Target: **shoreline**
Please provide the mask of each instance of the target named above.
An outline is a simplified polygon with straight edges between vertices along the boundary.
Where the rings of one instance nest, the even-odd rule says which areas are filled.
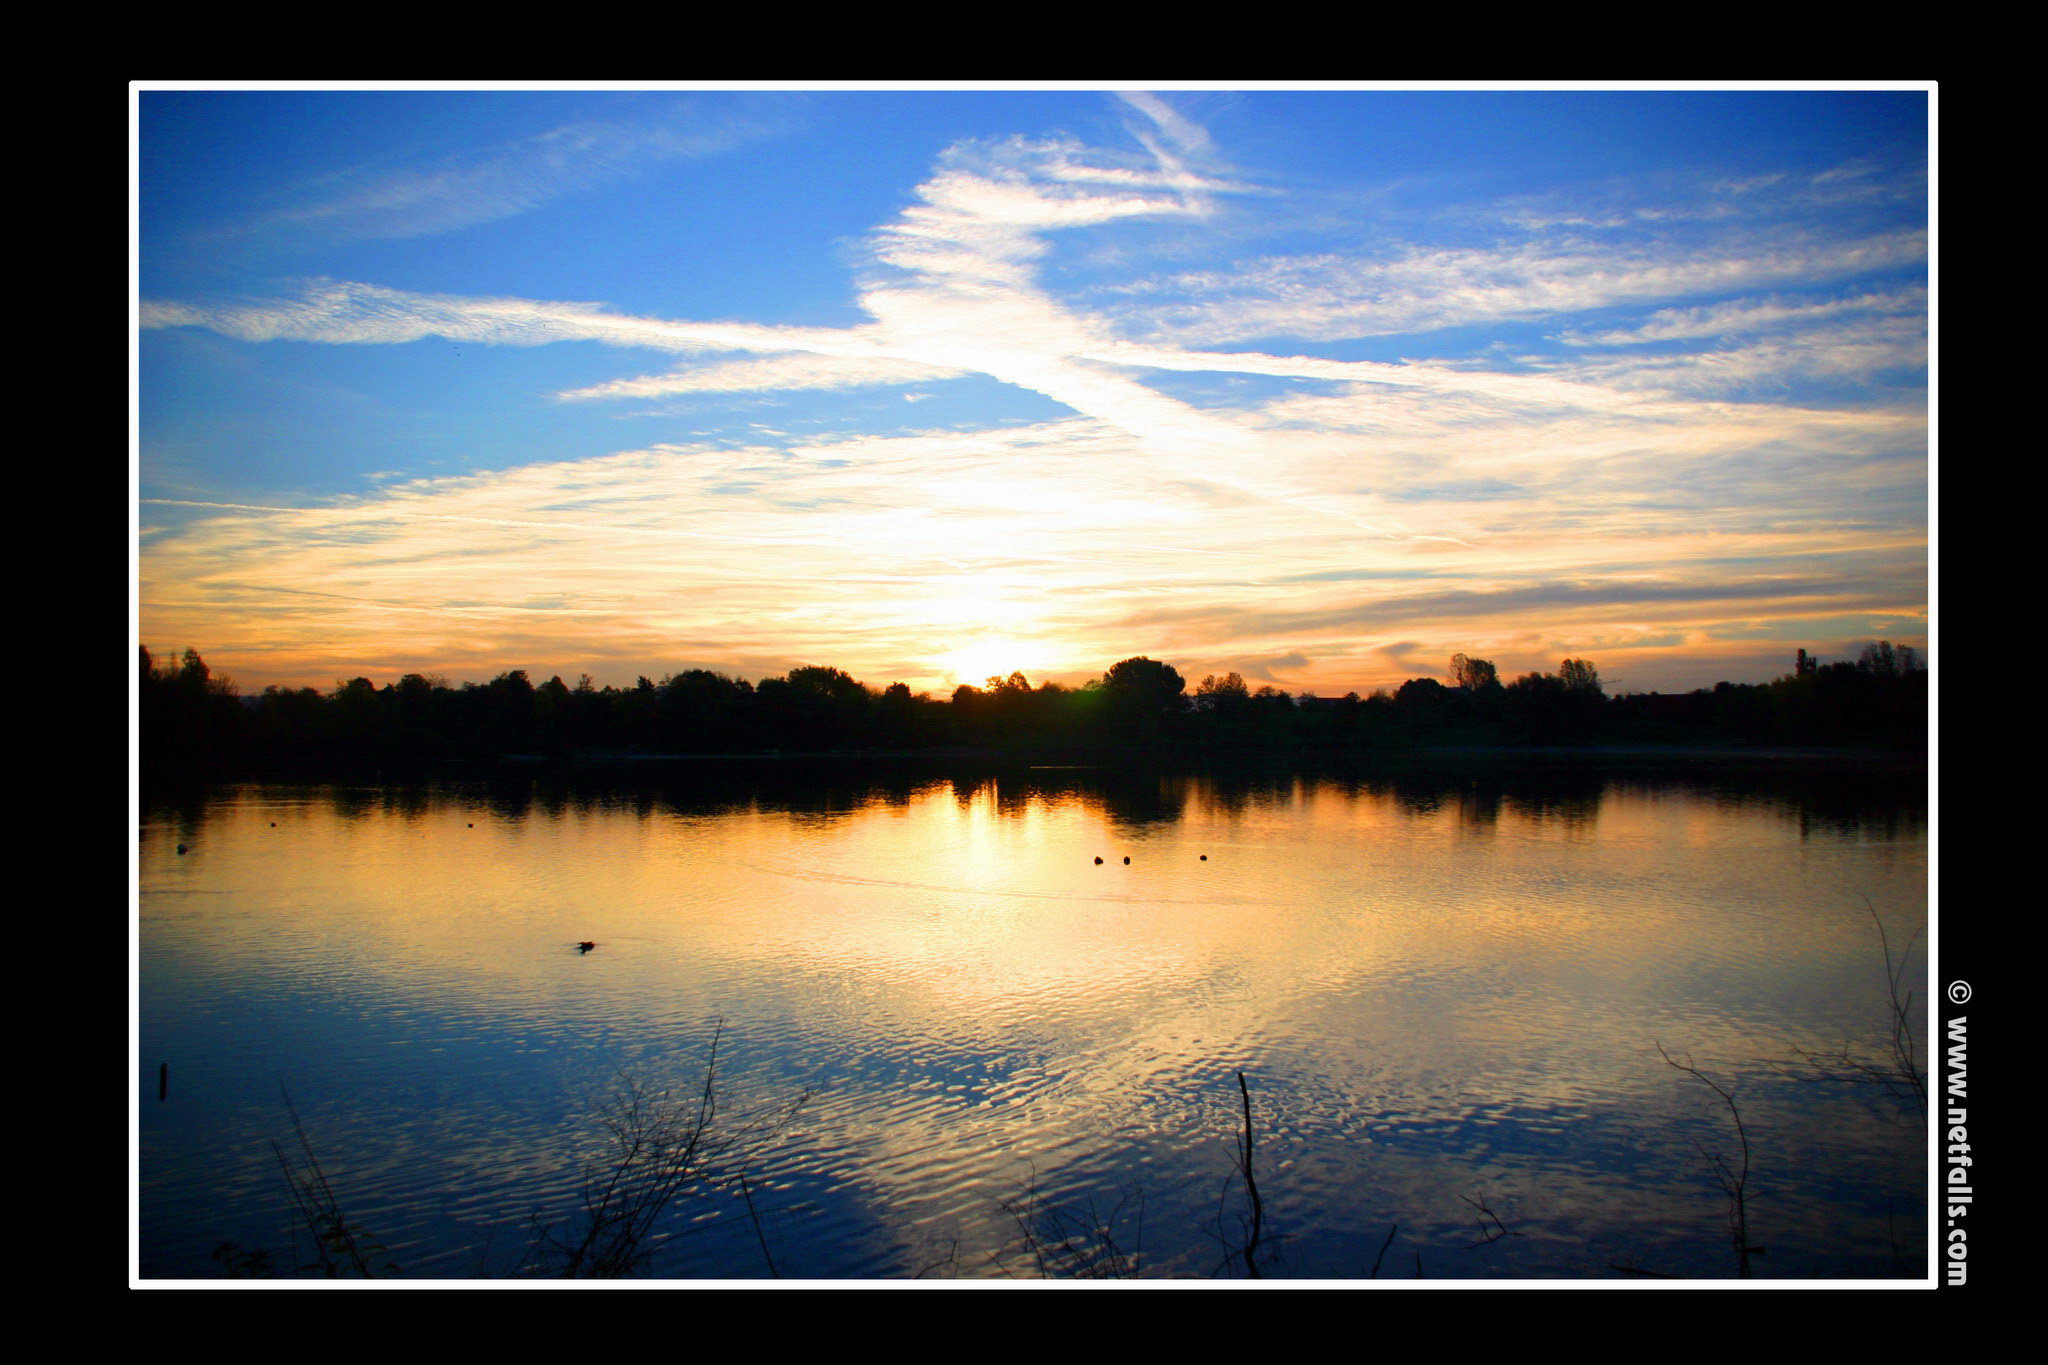
[[[751,753],[601,753],[570,755],[503,754],[487,758],[418,758],[364,755],[248,756],[197,761],[170,771],[140,771],[141,785],[154,787],[210,781],[319,779],[325,777],[652,776],[736,769],[754,772],[956,770],[1180,773],[1286,771],[1299,773],[1482,768],[1638,771],[1647,769],[1842,772],[1907,775],[1931,773],[1930,756],[1924,752],[1864,748],[1611,744],[1571,746],[1436,746],[1370,750],[1165,751],[1146,753],[1025,752],[981,749],[779,751]]]

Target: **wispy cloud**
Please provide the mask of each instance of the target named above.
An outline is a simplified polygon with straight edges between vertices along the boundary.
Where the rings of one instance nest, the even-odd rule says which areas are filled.
[[[563,400],[600,400],[656,397],[702,393],[774,392],[809,389],[833,389],[880,385],[908,385],[963,375],[966,371],[887,357],[798,354],[755,360],[685,366],[662,374],[610,381],[557,394]]]
[[[1732,395],[1766,386],[1780,390],[1815,381],[1850,381],[1867,386],[1885,374],[1907,374],[1916,389],[1928,359],[1925,317],[1908,315],[1810,326],[1786,334],[1716,349],[1655,356],[1626,354],[1558,363],[1557,368],[1584,381],[1671,394]]]
[[[1214,145],[1207,130],[1157,95],[1147,91],[1124,91],[1117,96],[1144,116],[1161,134],[1183,153],[1204,153]]]
[[[1813,239],[1803,234],[1752,241],[1731,252],[1725,242],[1708,247],[1619,248],[1589,240],[1456,249],[1413,248],[1380,258],[1326,254],[1246,260],[1225,271],[1190,272],[1121,289],[1126,296],[1165,295],[1168,301],[1120,306],[1115,315],[1127,333],[1188,345],[1280,338],[1319,340],[1414,334],[1482,323],[1547,318],[1631,304],[1792,284],[1808,284],[1917,265],[1926,258],[1926,234],[1915,229],[1896,229],[1846,241]]]
[[[216,238],[298,239],[307,243],[414,237],[449,232],[521,214],[556,199],[634,178],[665,162],[714,156],[790,130],[794,121],[789,109],[757,101],[751,110],[707,112],[684,101],[657,115],[632,119],[574,121],[529,136],[402,167],[369,166],[331,172],[288,191],[283,204],[218,226]]]
[[[1734,300],[1709,306],[1659,309],[1638,326],[1597,332],[1565,331],[1557,339],[1569,345],[1587,347],[1616,347],[1731,336],[1746,333],[1779,330],[1860,313],[1925,315],[1928,294],[1924,286],[1892,291],[1870,292],[1834,299],[1789,299],[1781,296]]]

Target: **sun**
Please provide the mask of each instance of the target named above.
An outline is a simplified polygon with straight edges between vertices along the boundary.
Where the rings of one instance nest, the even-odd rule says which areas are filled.
[[[1029,647],[1004,640],[984,640],[937,657],[935,661],[946,674],[957,682],[981,688],[990,677],[1007,677],[1014,671],[1024,671],[1028,676],[1034,663],[1033,652]]]

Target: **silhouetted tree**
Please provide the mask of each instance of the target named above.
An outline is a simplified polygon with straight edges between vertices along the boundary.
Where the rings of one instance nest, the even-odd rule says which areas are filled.
[[[1436,728],[1442,721],[1448,709],[1447,689],[1437,679],[1424,677],[1406,680],[1395,692],[1392,699],[1393,709],[1401,724],[1412,733],[1426,733]]]
[[[160,773],[208,755],[233,755],[244,750],[253,732],[250,717],[229,677],[216,678],[197,650],[188,648],[177,661],[158,667],[145,647],[140,652],[138,682],[138,721],[142,765],[146,773]]]
[[[1563,688],[1569,692],[1601,694],[1602,684],[1597,670],[1590,661],[1567,658],[1560,664],[1558,676]]]
[[[1241,675],[1233,671],[1219,678],[1214,675],[1205,676],[1194,693],[1192,706],[1199,731],[1208,744],[1224,747],[1240,747],[1253,741],[1253,722],[1251,692]]]
[[[1113,740],[1136,744],[1159,743],[1186,704],[1184,679],[1172,666],[1141,656],[1121,660],[1104,674],[1100,683],[1103,719],[1110,727]]]
[[[1141,656],[1119,661],[1105,673],[1102,680],[1104,690],[1114,695],[1130,697],[1147,707],[1159,711],[1178,711],[1186,685],[1180,673],[1169,665]]]
[[[1495,664],[1490,661],[1470,658],[1461,652],[1453,655],[1450,664],[1453,685],[1464,691],[1473,692],[1486,687],[1500,685]]]

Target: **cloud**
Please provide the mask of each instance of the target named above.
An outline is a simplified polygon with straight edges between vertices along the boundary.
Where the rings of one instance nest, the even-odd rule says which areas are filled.
[[[1638,326],[1592,333],[1567,331],[1557,337],[1567,345],[1582,347],[1620,347],[1709,338],[1723,338],[1744,333],[1795,328],[1853,313],[1924,314],[1928,297],[1924,286],[1894,291],[1866,293],[1843,298],[1813,301],[1776,297],[1734,300],[1710,306],[1660,309]]]
[[[1653,389],[1661,393],[1732,394],[1765,386],[1783,389],[1801,381],[1852,381],[1866,385],[1886,373],[1923,371],[1928,361],[1927,330],[1924,316],[1905,316],[1807,329],[1793,334],[1715,350],[1646,357],[1628,355],[1560,363],[1557,368],[1581,380],[1626,389]]]
[[[1173,296],[1167,302],[1123,306],[1115,315],[1125,333],[1187,345],[1278,338],[1321,340],[1412,334],[1489,322],[1544,318],[1647,301],[1819,282],[1918,265],[1926,256],[1926,233],[1902,228],[1848,240],[1814,240],[1795,233],[1755,241],[1732,254],[1724,241],[1698,247],[1638,246],[1570,240],[1495,247],[1412,248],[1385,255],[1322,254],[1245,260],[1224,271],[1196,271],[1125,287],[1119,293]]]
[[[1118,97],[1147,118],[1161,133],[1183,152],[1204,152],[1212,147],[1212,141],[1206,129],[1183,115],[1165,100],[1153,93],[1141,91],[1118,92]]]
[[[1189,669],[1189,683],[1196,683],[1198,678],[1235,672],[1250,682],[1270,684],[1285,684],[1289,676],[1309,666],[1311,662],[1308,656],[1299,651],[1289,651],[1283,654],[1232,656],[1205,661]]]
[[[658,117],[635,120],[582,120],[561,125],[534,135],[401,168],[364,167],[333,172],[293,189],[284,205],[217,227],[214,238],[259,238],[317,244],[336,241],[408,238],[450,232],[522,214],[558,198],[635,178],[668,161],[715,156],[787,131],[793,122],[784,108],[756,101],[747,111],[703,112],[684,101]]]
[[[434,337],[485,344],[532,346],[567,341],[593,341],[615,346],[681,352],[839,350],[860,345],[849,334],[823,329],[780,328],[750,324],[673,322],[612,313],[602,304],[543,301],[512,297],[480,298],[419,293],[356,282],[312,279],[299,282],[295,291],[269,297],[198,304],[145,300],[138,311],[141,327],[202,326],[243,341],[295,340],[336,344],[398,344]]]
[[[1614,608],[1711,605],[1717,614],[1740,602],[1745,614],[1811,613],[1817,603],[1827,612],[1880,611],[1901,599],[1901,590],[1923,586],[1918,582],[1859,582],[1833,577],[1760,576],[1729,581],[1704,577],[1690,581],[1646,581],[1634,578],[1540,582],[1511,588],[1459,590],[1376,596],[1367,600],[1311,610],[1198,607],[1148,610],[1132,614],[1117,624],[1133,630],[1195,627],[1200,638],[1298,637],[1371,625],[1452,619],[1497,630],[1505,623],[1524,622],[1540,611],[1553,620],[1570,620],[1589,610],[1608,614]]]
[[[889,358],[797,354],[766,359],[684,367],[662,374],[613,381],[559,393],[556,397],[566,400],[643,398],[695,393],[726,393],[848,388],[875,385],[903,385],[956,377],[966,371]]]

